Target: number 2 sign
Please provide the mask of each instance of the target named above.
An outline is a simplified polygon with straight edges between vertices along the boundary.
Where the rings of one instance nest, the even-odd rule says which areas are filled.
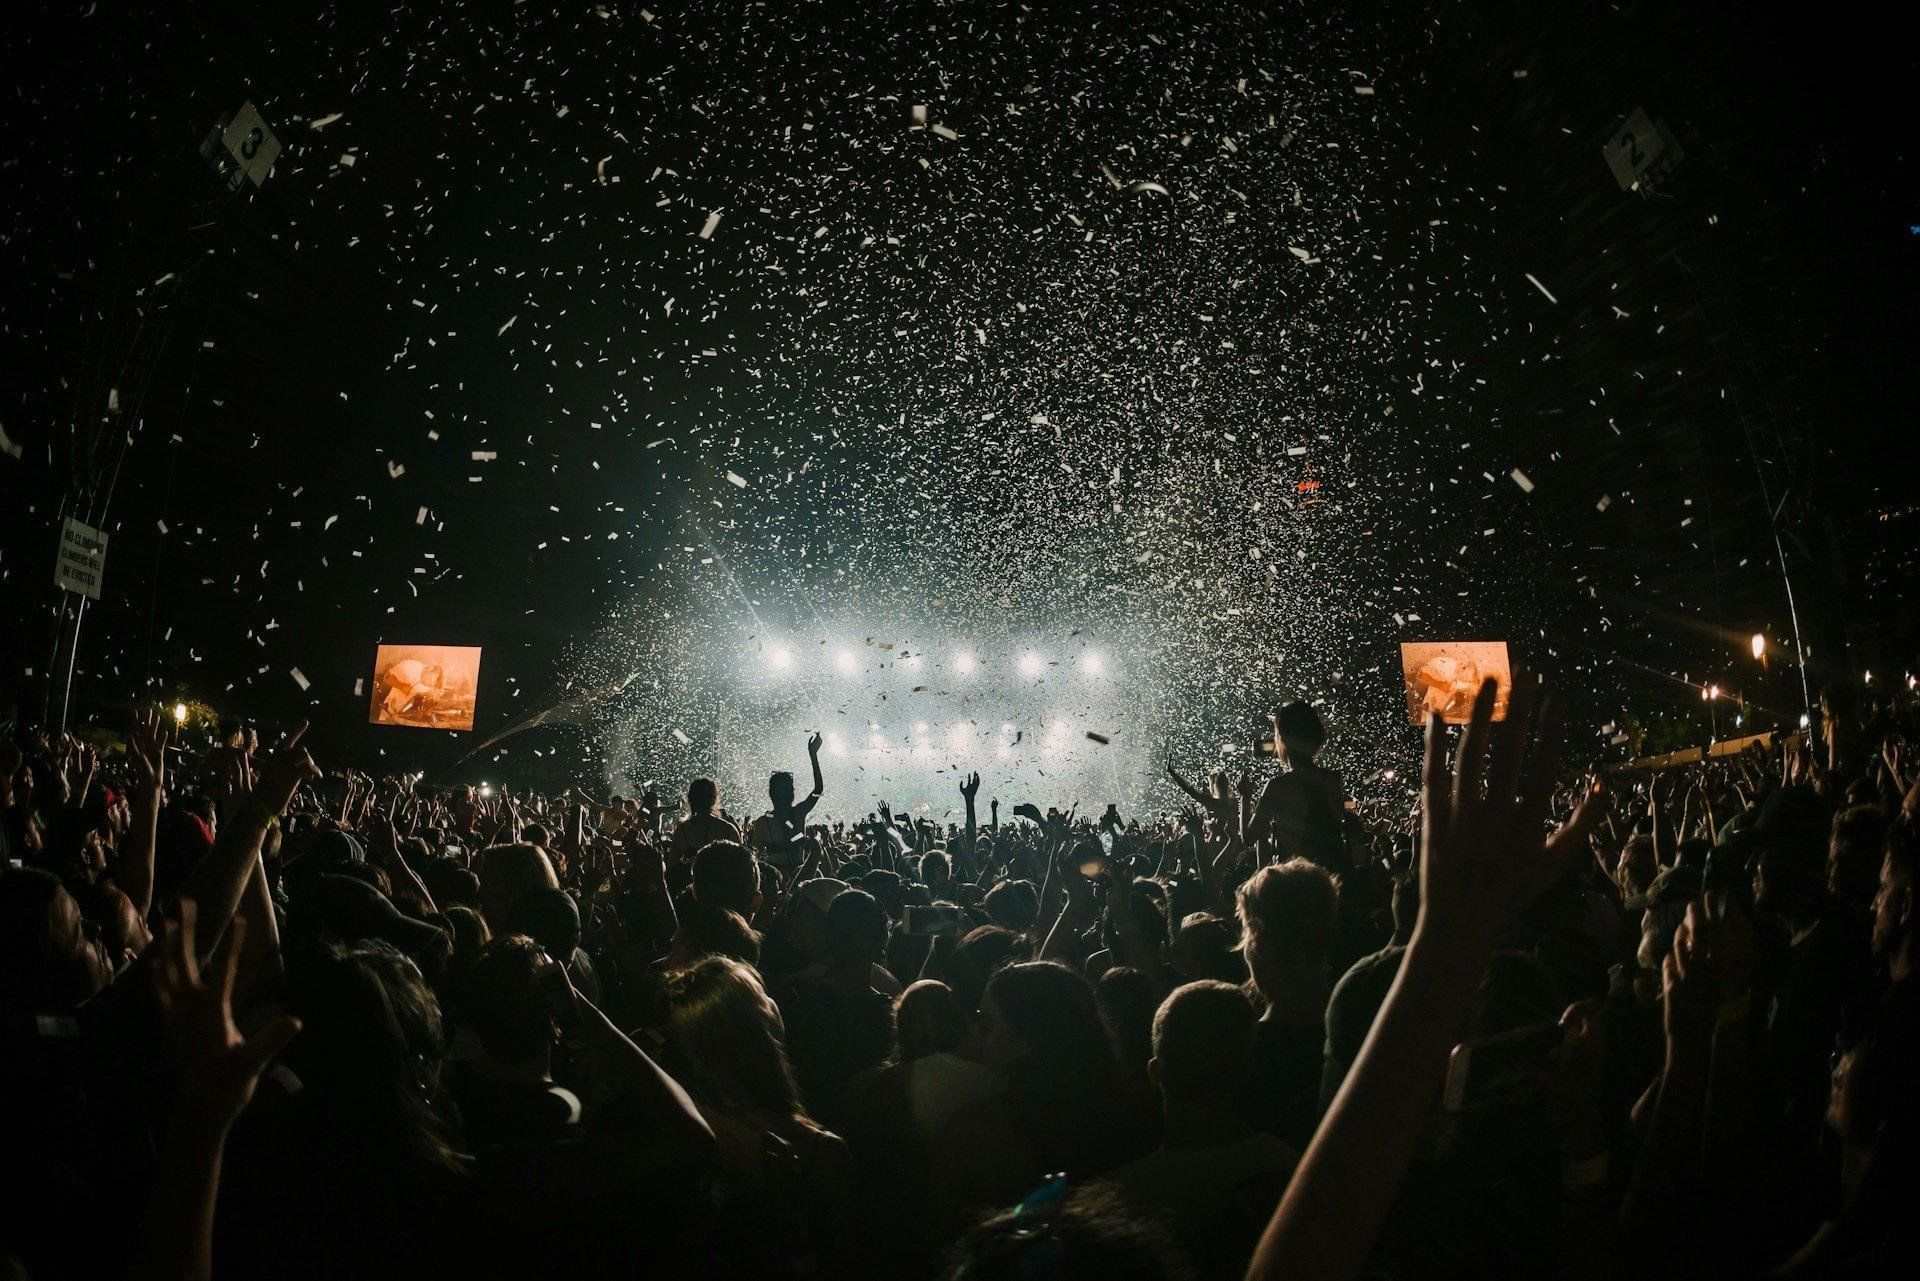
[[[1678,163],[1681,154],[1679,146],[1666,129],[1651,119],[1643,109],[1636,109],[1613,133],[1603,149],[1606,160],[1623,191],[1647,190]]]

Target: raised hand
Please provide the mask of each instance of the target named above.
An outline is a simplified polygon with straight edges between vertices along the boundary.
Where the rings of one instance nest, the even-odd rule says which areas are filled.
[[[136,715],[129,732],[129,760],[136,788],[142,791],[164,791],[165,777],[164,755],[169,742],[169,733],[165,726],[165,719],[156,708],[146,713]]]
[[[1726,935],[1701,903],[1689,903],[1682,923],[1676,928],[1673,946],[1662,964],[1663,1025],[1670,1055],[1703,1057],[1711,1044],[1720,1006],[1739,992],[1732,990],[1736,982],[1745,988],[1739,939]]]
[[[156,1000],[165,1019],[167,1044],[180,1086],[182,1105],[193,1107],[221,1123],[230,1122],[246,1106],[268,1061],[301,1030],[299,1019],[282,1014],[248,1038],[241,1035],[234,1022],[231,1001],[241,942],[248,922],[242,917],[231,922],[228,942],[210,961],[210,972],[202,973],[196,943],[197,908],[193,898],[180,899],[178,921],[168,923],[155,970]]]
[[[322,773],[305,749],[298,746],[308,727],[304,720],[292,731],[266,756],[257,776],[250,779],[252,793],[268,811],[275,815],[283,814],[300,786],[304,783],[320,778]]]
[[[823,738],[820,733],[814,732],[808,737],[807,744],[809,757],[817,757],[823,745]]]
[[[1506,720],[1493,722],[1496,682],[1484,681],[1461,739],[1450,781],[1445,759],[1445,732],[1437,715],[1429,717],[1423,782],[1422,903],[1416,934],[1437,945],[1475,952],[1492,948],[1513,917],[1562,874],[1600,812],[1601,786],[1596,782],[1566,823],[1549,835],[1546,828],[1554,781],[1560,768],[1564,718],[1555,698],[1537,696],[1535,687],[1516,672]]]
[[[976,772],[972,772],[960,783],[960,792],[967,803],[971,806],[975,800],[981,785],[980,775]]]

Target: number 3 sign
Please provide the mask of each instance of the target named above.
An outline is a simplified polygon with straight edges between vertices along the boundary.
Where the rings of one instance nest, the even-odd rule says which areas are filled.
[[[244,103],[225,128],[221,138],[224,148],[239,166],[242,173],[258,187],[264,182],[281,150],[280,145],[253,104],[249,101]]]
[[[1671,171],[1681,158],[1681,149],[1664,126],[1653,121],[1643,109],[1637,109],[1613,133],[1603,150],[1606,159],[1621,188],[1627,191],[1651,189],[1655,181]]]

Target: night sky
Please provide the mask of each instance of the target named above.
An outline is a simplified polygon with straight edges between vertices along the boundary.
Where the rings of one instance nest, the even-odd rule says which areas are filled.
[[[896,685],[900,652],[1097,646],[1125,661],[1113,687],[1057,695],[1109,729],[1129,771],[1171,744],[1195,764],[1243,750],[1254,715],[1296,696],[1324,706],[1355,778],[1390,767],[1407,746],[1395,648],[1402,639],[1502,638],[1569,692],[1592,755],[1624,715],[1697,715],[1702,682],[1745,693],[1767,724],[1801,709],[1790,662],[1758,675],[1747,636],[1793,637],[1775,546],[1784,547],[1816,682],[1917,670],[1913,360],[1920,225],[1912,149],[1914,55],[1879,10],[1824,26],[1804,7],[1698,4],[581,3],[171,5],[163,18],[28,2],[5,17],[9,92],[0,142],[0,425],[0,588],[9,604],[3,700],[41,717],[59,615],[51,568],[61,513],[93,515],[112,533],[103,597],[81,633],[74,719],[118,725],[133,701],[184,696],[270,724],[310,716],[319,759],[627,783],[708,766],[722,721],[865,714],[817,685],[772,695],[743,673],[775,643],[814,663],[843,642]],[[356,691],[379,639],[484,645],[478,735],[370,729]],[[286,148],[263,188],[231,191],[198,152],[209,128],[250,99]],[[1685,154],[1651,194],[1621,191],[1601,147],[1636,107],[1663,121]],[[558,700],[630,678],[624,693],[464,762],[475,742]],[[773,749],[737,726],[724,751],[753,768]]]

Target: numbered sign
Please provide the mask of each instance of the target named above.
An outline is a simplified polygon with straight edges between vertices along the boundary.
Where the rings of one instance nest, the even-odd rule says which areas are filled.
[[[1622,191],[1650,190],[1656,181],[1671,171],[1681,158],[1681,148],[1664,126],[1651,119],[1643,109],[1637,109],[1614,132],[1602,151]]]
[[[280,145],[253,104],[249,101],[244,103],[222,133],[222,145],[239,167],[241,173],[257,187],[262,185],[280,152]]]
[[[56,564],[56,585],[64,590],[75,592],[97,601],[100,597],[108,535],[70,517],[64,521]]]

